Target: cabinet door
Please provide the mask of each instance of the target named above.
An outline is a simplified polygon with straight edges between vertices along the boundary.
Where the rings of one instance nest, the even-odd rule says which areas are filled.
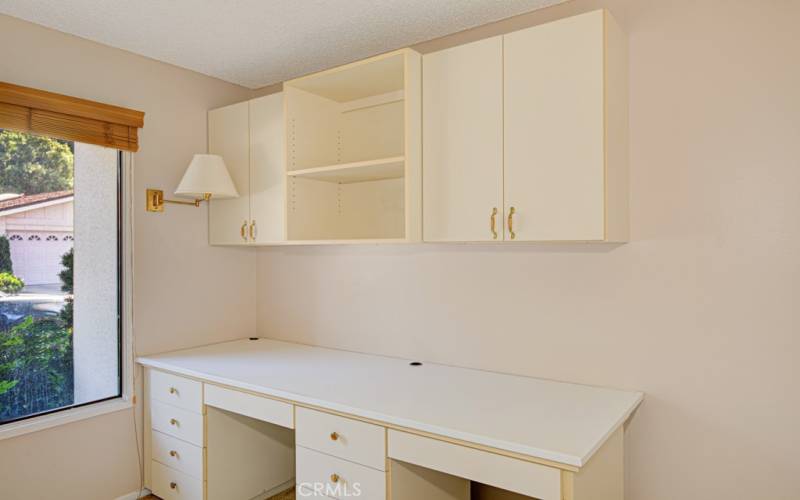
[[[250,206],[251,232],[252,242],[263,244],[285,241],[285,186],[286,178],[284,140],[284,114],[283,93],[277,93],[250,101],[250,138],[251,158],[250,191],[251,201]]]
[[[505,203],[507,215],[510,207],[516,208],[513,218],[515,240],[543,241],[604,240],[605,233],[604,84],[604,11],[597,11],[507,34],[504,41]],[[506,240],[511,239],[507,227]]]
[[[221,155],[239,194],[238,198],[219,200],[212,199],[209,205],[209,244],[230,245],[247,243],[246,232],[244,238],[241,232],[243,224],[248,224],[250,217],[250,178],[249,123],[248,101],[209,111],[208,116],[208,143],[209,153]]]
[[[489,241],[503,239],[503,221],[502,208],[503,100],[502,37],[497,37],[425,55],[423,59],[423,227],[424,241]],[[496,209],[496,237],[491,230],[491,214]]]

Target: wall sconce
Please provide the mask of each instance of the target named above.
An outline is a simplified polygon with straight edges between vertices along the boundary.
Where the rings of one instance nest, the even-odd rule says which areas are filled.
[[[193,198],[193,201],[182,201],[165,199],[162,190],[156,189],[146,189],[146,210],[150,212],[163,212],[165,203],[199,206],[202,201],[209,201],[212,197],[216,199],[235,198],[239,195],[221,156],[208,154],[195,154],[175,192],[177,196]]]

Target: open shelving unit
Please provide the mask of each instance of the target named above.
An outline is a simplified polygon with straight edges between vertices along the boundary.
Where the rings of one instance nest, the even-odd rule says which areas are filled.
[[[291,171],[287,172],[289,176],[344,184],[382,180],[404,178],[404,172],[405,160],[403,156],[393,157],[331,165]]]
[[[286,222],[287,242],[335,242],[339,243],[419,241],[421,217],[421,56],[413,50],[403,49],[284,83],[286,131]]]

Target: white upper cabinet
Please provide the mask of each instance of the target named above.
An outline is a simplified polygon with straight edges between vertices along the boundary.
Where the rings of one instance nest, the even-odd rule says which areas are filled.
[[[626,241],[628,236],[627,149],[627,45],[624,37],[611,16],[604,9],[424,56],[424,233],[426,241],[493,241],[490,212],[498,205],[496,228],[498,241]]]
[[[208,116],[208,153],[221,155],[239,194],[238,198],[219,200],[212,199],[209,205],[209,243],[222,245],[243,244],[247,242],[247,234],[250,217],[250,195],[249,106],[248,101],[209,111]]]
[[[606,212],[606,178],[627,166],[620,164],[610,164],[606,150],[624,139],[624,131],[608,127],[609,113],[622,111],[607,106],[609,93],[624,90],[610,87],[606,76],[607,58],[623,57],[619,47],[606,41],[620,36],[606,11],[599,10],[505,35],[504,65],[505,127],[505,202],[506,215],[514,207],[512,220],[515,239],[529,241],[567,241],[576,240],[603,241],[608,239],[608,216]],[[626,228],[614,230],[611,239],[625,238]]]
[[[248,237],[252,243],[261,244],[279,243],[285,241],[285,183],[284,106],[283,93],[277,93],[250,101],[250,135],[251,169],[250,179],[251,213],[250,227],[248,231]]]
[[[425,241],[491,241],[503,239],[503,67],[503,41],[501,36],[484,40],[425,55],[423,59],[423,184],[424,218],[423,228]]]
[[[627,40],[610,14],[599,10],[425,55],[406,48],[285,82],[283,92],[209,112],[209,151],[223,156],[241,198],[211,201],[209,234],[211,244],[280,244],[527,241],[538,242],[625,242],[628,238],[628,103]]]
[[[211,200],[209,211],[209,238],[211,244],[222,245],[267,244],[285,242],[285,171],[283,93],[278,93],[210,111],[208,115],[208,130],[209,152],[222,156],[239,193],[239,198],[224,200]]]

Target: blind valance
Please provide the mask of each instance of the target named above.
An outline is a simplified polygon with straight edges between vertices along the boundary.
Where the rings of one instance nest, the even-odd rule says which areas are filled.
[[[16,85],[0,81],[0,128],[15,130],[135,152],[138,148],[138,129],[143,126],[144,116],[143,112]]]

